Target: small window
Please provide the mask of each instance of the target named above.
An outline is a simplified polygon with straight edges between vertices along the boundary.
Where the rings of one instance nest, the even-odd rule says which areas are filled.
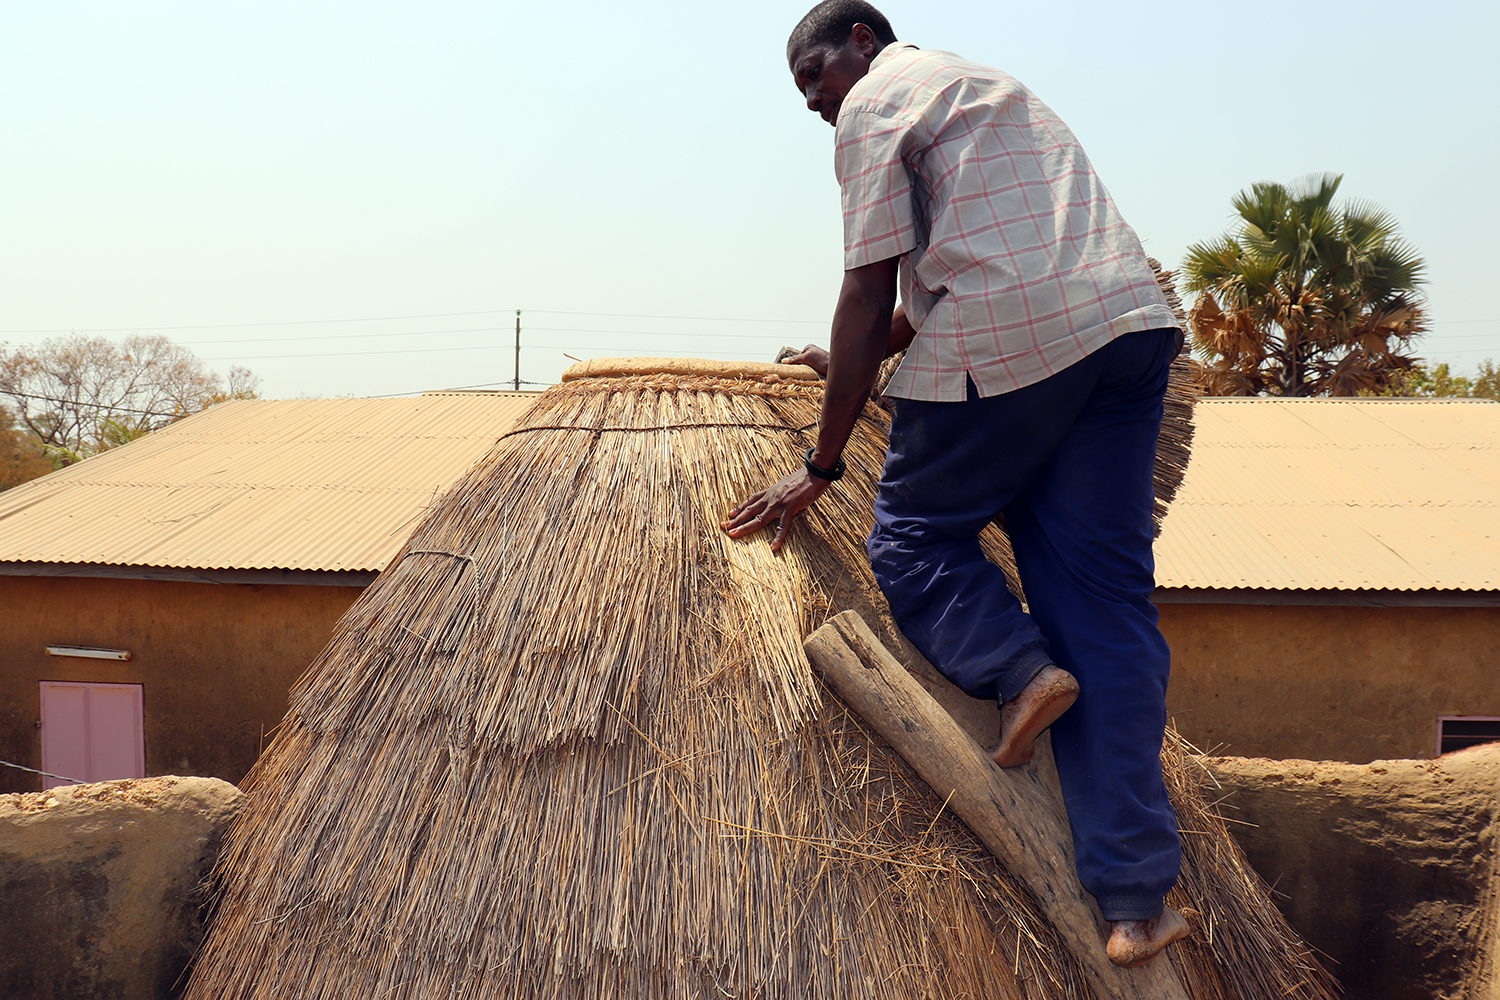
[[[1469,747],[1491,742],[1500,742],[1500,717],[1480,716],[1445,716],[1438,719],[1437,753],[1440,755]]]

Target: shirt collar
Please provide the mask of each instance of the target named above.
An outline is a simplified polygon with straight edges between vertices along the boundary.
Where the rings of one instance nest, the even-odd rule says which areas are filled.
[[[914,43],[894,41],[883,48],[872,60],[869,70],[874,71],[884,62],[895,56],[898,52],[909,49],[914,50],[919,48]]]

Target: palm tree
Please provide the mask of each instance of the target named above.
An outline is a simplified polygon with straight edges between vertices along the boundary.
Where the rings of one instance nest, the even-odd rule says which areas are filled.
[[[1328,174],[1306,178],[1294,187],[1260,182],[1233,198],[1237,227],[1217,240],[1192,245],[1184,262],[1185,288],[1200,296],[1188,315],[1200,377],[1207,392],[1218,395],[1346,396],[1387,389],[1394,377],[1418,360],[1401,351],[1428,327],[1419,291],[1426,265],[1413,248],[1396,236],[1397,224],[1387,212],[1367,203],[1332,204],[1342,176]]]

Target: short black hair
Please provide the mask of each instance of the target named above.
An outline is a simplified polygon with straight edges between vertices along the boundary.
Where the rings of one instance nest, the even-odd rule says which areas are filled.
[[[823,44],[842,45],[847,41],[854,26],[863,22],[871,29],[877,41],[882,47],[898,40],[887,18],[866,0],[824,0],[807,13],[792,31],[787,44],[788,57],[795,51]]]

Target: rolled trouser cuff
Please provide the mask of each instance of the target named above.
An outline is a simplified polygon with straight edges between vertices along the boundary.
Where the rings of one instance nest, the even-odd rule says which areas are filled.
[[[1162,915],[1165,908],[1164,899],[1159,896],[1124,896],[1113,895],[1095,897],[1106,921],[1113,922],[1127,920],[1151,920]]]
[[[997,697],[1002,704],[1016,698],[1041,671],[1054,663],[1044,644],[1036,643],[1023,648],[1013,661],[1005,666],[997,687]]]

